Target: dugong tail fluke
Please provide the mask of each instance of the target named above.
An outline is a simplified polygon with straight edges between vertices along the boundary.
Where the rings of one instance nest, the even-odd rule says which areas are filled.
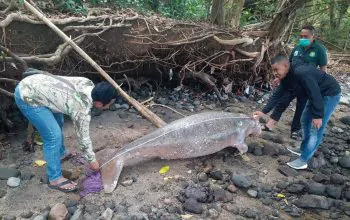
[[[107,149],[97,152],[97,158],[101,165],[101,172],[105,192],[110,193],[115,189],[121,172],[124,166],[129,166],[144,161],[156,158],[167,159],[175,159],[192,158],[212,154],[217,152],[228,146],[236,147],[241,153],[245,153],[248,148],[244,141],[246,137],[252,135],[259,135],[261,131],[260,123],[247,115],[212,111],[193,115],[177,120],[142,137],[126,145],[120,149]]]

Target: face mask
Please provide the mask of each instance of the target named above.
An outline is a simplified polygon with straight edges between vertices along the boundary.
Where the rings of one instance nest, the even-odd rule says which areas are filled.
[[[311,40],[307,38],[301,38],[299,41],[299,45],[302,45],[300,46],[306,47],[310,45],[311,44]]]

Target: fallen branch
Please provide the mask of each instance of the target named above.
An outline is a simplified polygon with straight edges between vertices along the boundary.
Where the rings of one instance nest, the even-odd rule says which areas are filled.
[[[253,58],[257,58],[260,54],[260,52],[250,52],[244,51],[238,48],[234,47],[233,46],[233,50],[234,50],[239,53],[248,57]]]
[[[17,80],[6,78],[0,78],[0,82],[7,82],[16,84],[20,82]]]
[[[148,106],[152,107],[154,106],[158,106],[166,108],[184,117],[185,117],[187,116],[170,107],[162,104],[158,104],[152,103]]]
[[[225,40],[221,39],[216,36],[214,36],[214,39],[219,43],[225,45],[236,46],[234,45],[244,44],[241,46],[246,46],[253,43],[255,41],[251,38],[247,38],[249,37],[243,38],[237,38],[229,40]]]

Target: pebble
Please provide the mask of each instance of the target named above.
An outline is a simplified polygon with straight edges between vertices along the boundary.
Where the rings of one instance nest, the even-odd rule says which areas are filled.
[[[277,143],[266,142],[268,141],[264,142],[263,153],[265,155],[272,156],[279,155],[279,147],[275,144]]]
[[[328,187],[327,185],[326,192],[331,198],[338,199],[340,198],[342,191],[342,187],[330,185]]]
[[[232,177],[232,181],[235,185],[236,186],[240,188],[248,188],[252,185],[252,181],[248,178],[244,176],[238,175],[233,175]]]
[[[227,190],[232,193],[235,193],[239,190],[234,186],[236,185],[231,184],[229,186],[228,184]]]
[[[27,211],[23,212],[20,216],[23,218],[28,218],[32,217],[34,213],[31,211]]]
[[[10,177],[9,179],[8,177],[7,184],[8,186],[14,188],[19,186],[20,184],[20,179],[16,177]]]
[[[125,180],[121,182],[121,185],[125,187],[127,186],[131,186],[133,184],[133,180],[131,179],[127,179],[129,180]]]
[[[339,158],[339,165],[344,168],[350,169],[350,157],[348,156],[343,157]]]
[[[233,195],[230,193],[221,188],[216,188],[214,189],[213,190],[214,200],[217,201],[228,202],[233,200]]]
[[[4,197],[7,193],[5,190],[0,189],[0,199]]]
[[[45,220],[44,216],[40,215],[39,215],[35,217],[34,216],[33,220]]]
[[[336,164],[337,164],[339,160],[339,158],[335,156],[333,157],[331,157],[329,161],[331,162],[329,163]]]
[[[169,205],[173,203],[171,199],[166,198],[165,200],[164,198],[164,203],[165,205]]]
[[[204,211],[202,205],[195,200],[196,199],[191,198],[186,200],[183,206],[186,211],[197,214],[201,214]]]
[[[332,127],[331,131],[334,133],[336,133],[340,134],[344,132],[344,130],[338,127]]]
[[[103,213],[100,219],[103,220],[111,220],[113,216],[113,210],[112,210],[109,208],[107,208]]]
[[[221,171],[218,170],[210,172],[210,177],[215,180],[222,180],[223,179],[223,175]]]
[[[70,219],[71,220],[84,220],[83,213],[81,209],[79,207],[74,213]]]
[[[256,218],[258,215],[258,211],[253,209],[249,209],[249,207],[246,211],[245,209],[244,216],[247,218]]]
[[[313,195],[305,194],[307,195],[302,195],[299,199],[294,202],[295,205],[300,208],[312,208],[323,209],[327,210],[330,209],[331,205],[331,204],[330,200],[326,197],[325,196]]]
[[[204,182],[208,180],[208,177],[206,173],[202,172],[198,174],[198,179],[200,182]]]
[[[49,213],[49,219],[65,219],[68,213],[68,211],[65,205],[61,203],[57,203],[59,204],[55,204],[51,209]]]
[[[209,209],[208,211],[209,213],[209,217],[213,219],[215,219],[219,217],[219,212],[217,210],[213,209]]]
[[[17,177],[21,175],[20,171],[16,169],[10,168],[0,168],[0,180],[6,180],[10,178],[11,177]]]
[[[258,193],[256,190],[249,189],[247,192],[247,193],[250,197],[255,198],[257,197]]]

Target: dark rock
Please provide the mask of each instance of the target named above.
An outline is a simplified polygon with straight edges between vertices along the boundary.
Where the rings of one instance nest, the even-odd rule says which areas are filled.
[[[333,157],[332,157],[329,159],[330,163],[335,164],[337,164],[339,160],[339,158],[335,156]]]
[[[314,175],[312,179],[316,182],[323,183],[325,183],[329,181],[329,176],[326,175],[321,173],[318,173]]]
[[[338,186],[329,185],[328,187],[327,185],[326,192],[331,198],[338,199],[340,198],[342,191],[342,187]]]
[[[28,218],[32,217],[34,213],[31,211],[27,211],[23,212],[20,216],[23,218]]]
[[[298,171],[297,171],[294,169],[288,166],[284,165],[280,166],[279,165],[278,171],[285,176],[290,177],[294,177],[298,175]]]
[[[272,199],[267,197],[268,198],[262,198],[261,201],[264,205],[269,205],[273,204],[273,200]]]
[[[350,169],[350,157],[347,156],[339,158],[339,165],[344,168]]]
[[[248,208],[249,209],[245,210],[244,215],[246,218],[256,218],[259,214],[260,213],[256,210]]]
[[[0,189],[0,199],[4,197],[7,193],[5,190]]]
[[[262,156],[263,155],[263,151],[261,147],[258,147],[254,149],[253,154],[253,155],[258,156]]]
[[[86,204],[85,207],[85,211],[92,215],[92,214],[96,213],[100,213],[100,211],[99,207],[93,204]]]
[[[186,189],[189,185],[189,183],[185,181],[184,181],[180,183],[181,188]]]
[[[72,206],[67,208],[69,213],[73,215],[76,210],[78,209],[77,206]]]
[[[248,144],[248,153],[253,153],[255,149],[260,148],[264,147],[263,146],[260,142],[252,142]]]
[[[314,182],[310,182],[309,184],[308,182],[307,188],[306,186],[308,193],[318,195],[324,195],[326,188],[326,186],[320,183]]]
[[[330,182],[334,184],[338,184],[340,185],[344,184],[345,180],[346,182],[346,177],[340,174],[334,174],[330,176]]]
[[[289,215],[293,217],[300,217],[302,213],[302,210],[294,206],[293,207],[292,206],[288,212]]]
[[[10,178],[11,177],[19,177],[21,174],[19,170],[11,168],[0,168],[0,180],[6,180]]]
[[[341,118],[340,117],[340,121],[343,123],[347,125],[350,125],[350,116],[345,116]]]
[[[95,108],[92,108],[91,112],[91,116],[94,117],[100,116],[102,114],[103,110]]]
[[[78,201],[74,200],[68,200],[63,203],[67,206],[65,207],[70,207],[77,206],[78,205]]]
[[[209,189],[205,187],[189,187],[185,189],[185,194],[186,198],[192,198],[199,202],[206,202],[208,199]]]
[[[274,143],[283,144],[285,141],[283,136],[279,135],[277,135],[265,132],[265,133],[262,134],[262,138],[266,140],[270,141]],[[264,144],[265,146],[265,143]]]
[[[204,211],[202,205],[195,200],[196,199],[191,198],[186,200],[183,206],[186,211],[197,214],[201,214]]]
[[[279,155],[279,148],[275,143],[265,142],[264,145],[263,150],[263,154],[265,155],[272,156]]]
[[[210,177],[213,179],[218,180],[222,180],[223,179],[223,175],[221,171],[217,170],[215,171],[210,172]]]
[[[289,185],[286,189],[288,192],[293,193],[299,193],[303,192],[304,188],[304,185],[300,184],[293,184]]]
[[[344,191],[344,197],[349,200],[350,200],[350,189],[348,189]]]
[[[232,177],[232,181],[237,187],[242,188],[249,188],[252,184],[252,180],[251,182],[250,178],[244,176],[238,175],[233,175]]]
[[[220,188],[216,188],[213,190],[214,200],[217,201],[228,202],[233,200],[233,195],[230,193]]]
[[[82,210],[79,208],[78,210],[77,208],[70,219],[71,220],[84,220],[87,218],[84,218]]]
[[[296,200],[294,204],[298,207],[301,208],[311,208],[324,209],[328,210],[331,206],[332,202],[331,204],[330,200],[323,196],[315,195],[310,195],[306,194],[308,195],[303,195],[297,200]]]
[[[277,188],[284,189],[288,186],[288,182],[284,181],[279,181],[276,186]]]
[[[206,173],[202,172],[198,174],[198,179],[200,182],[204,182],[208,180],[208,177]]]
[[[113,201],[107,201],[104,203],[104,207],[106,208],[110,208],[112,210],[116,209],[115,208],[115,202]]]

